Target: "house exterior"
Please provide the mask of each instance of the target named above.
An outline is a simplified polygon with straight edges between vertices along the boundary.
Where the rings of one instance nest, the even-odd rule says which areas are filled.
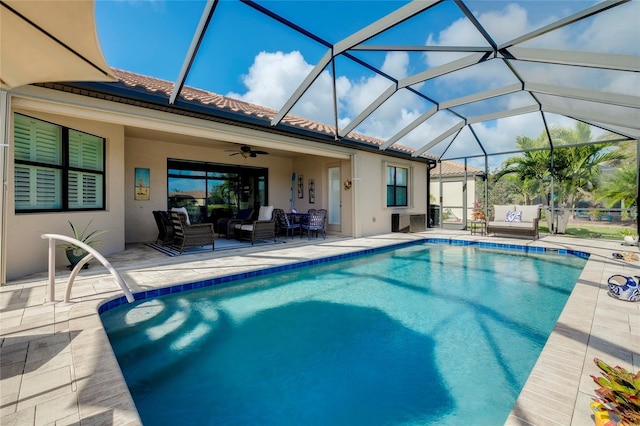
[[[90,229],[106,230],[98,250],[105,255],[123,251],[126,244],[156,241],[157,230],[152,211],[167,209],[178,194],[194,198],[205,216],[213,201],[182,193],[178,187],[183,178],[190,178],[199,185],[208,185],[223,176],[235,176],[235,193],[238,208],[265,203],[288,211],[322,207],[329,211],[328,231],[345,236],[368,236],[390,232],[392,213],[427,213],[429,198],[429,169],[435,168],[435,160],[426,156],[412,157],[410,148],[378,149],[382,141],[361,135],[338,140],[332,127],[290,115],[276,128],[268,126],[275,111],[186,86],[174,106],[167,103],[174,83],[113,69],[119,81],[115,83],[62,83],[21,86],[6,93],[7,135],[3,149],[4,189],[2,200],[2,283],[47,269],[47,242],[40,237],[44,233],[70,234],[69,221],[82,228],[92,221]],[[269,154],[253,156],[234,155],[244,145]],[[68,262],[59,249],[55,263],[61,267]],[[207,186],[199,194],[212,194],[213,190]],[[241,186],[246,189],[246,195],[238,196]]]

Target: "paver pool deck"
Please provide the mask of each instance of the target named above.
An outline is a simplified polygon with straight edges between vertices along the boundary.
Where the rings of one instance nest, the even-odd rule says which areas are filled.
[[[580,239],[562,236],[547,236],[535,241],[519,238],[501,238],[471,235],[467,232],[432,229],[425,232],[410,234],[395,233],[365,238],[343,238],[330,236],[325,240],[288,239],[286,244],[169,257],[141,244],[127,246],[125,251],[107,258],[126,280],[134,293],[146,290],[340,254],[425,238],[446,238],[578,250],[591,255],[513,409],[505,425],[565,425],[580,426],[594,424],[589,405],[596,386],[589,377],[600,373],[591,360],[596,357],[634,371],[640,370],[640,303],[621,302],[607,295],[607,278],[613,274],[640,275],[640,262],[629,262],[613,258],[612,253],[626,251],[639,252],[638,246],[626,247],[615,241]],[[39,274],[10,282],[0,288],[0,425],[131,425],[142,424],[96,310],[105,301],[123,294],[113,278],[101,265],[96,265],[80,273],[73,287],[69,304],[61,303],[69,273],[65,268],[56,271],[56,302],[48,303],[48,274]]]

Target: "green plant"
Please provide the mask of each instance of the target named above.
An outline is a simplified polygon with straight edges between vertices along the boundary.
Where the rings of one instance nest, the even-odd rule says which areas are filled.
[[[633,237],[637,236],[637,234],[634,230],[630,229],[624,229],[619,233],[623,236],[633,236]]]
[[[612,367],[598,358],[594,358],[594,362],[601,371],[601,377],[591,376],[594,381],[599,387],[596,391],[597,397],[595,401],[599,403],[611,414],[621,418],[621,425],[635,425],[640,424],[640,371],[634,374],[619,366]]]
[[[106,230],[97,230],[90,232],[88,232],[89,227],[94,219],[91,219],[84,228],[80,229],[70,221],[69,222],[72,232],[72,236],[73,238],[90,246],[91,247],[95,247],[100,245],[103,243],[101,241],[94,239],[98,236],[103,234],[107,232]],[[77,249],[77,246],[71,243],[66,243],[58,245],[65,250]]]

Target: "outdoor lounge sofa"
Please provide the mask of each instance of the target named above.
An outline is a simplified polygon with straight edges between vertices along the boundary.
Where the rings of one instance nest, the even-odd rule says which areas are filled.
[[[487,233],[512,235],[519,236],[529,236],[535,239],[539,238],[538,224],[541,212],[541,205],[494,205],[494,220],[487,222]]]

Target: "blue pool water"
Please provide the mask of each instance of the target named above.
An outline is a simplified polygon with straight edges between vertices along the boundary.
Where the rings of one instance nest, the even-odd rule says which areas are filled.
[[[426,243],[229,283],[117,306],[102,313],[102,320],[144,424],[377,425],[499,425],[505,421],[587,260],[571,255],[514,252],[492,248]]]

